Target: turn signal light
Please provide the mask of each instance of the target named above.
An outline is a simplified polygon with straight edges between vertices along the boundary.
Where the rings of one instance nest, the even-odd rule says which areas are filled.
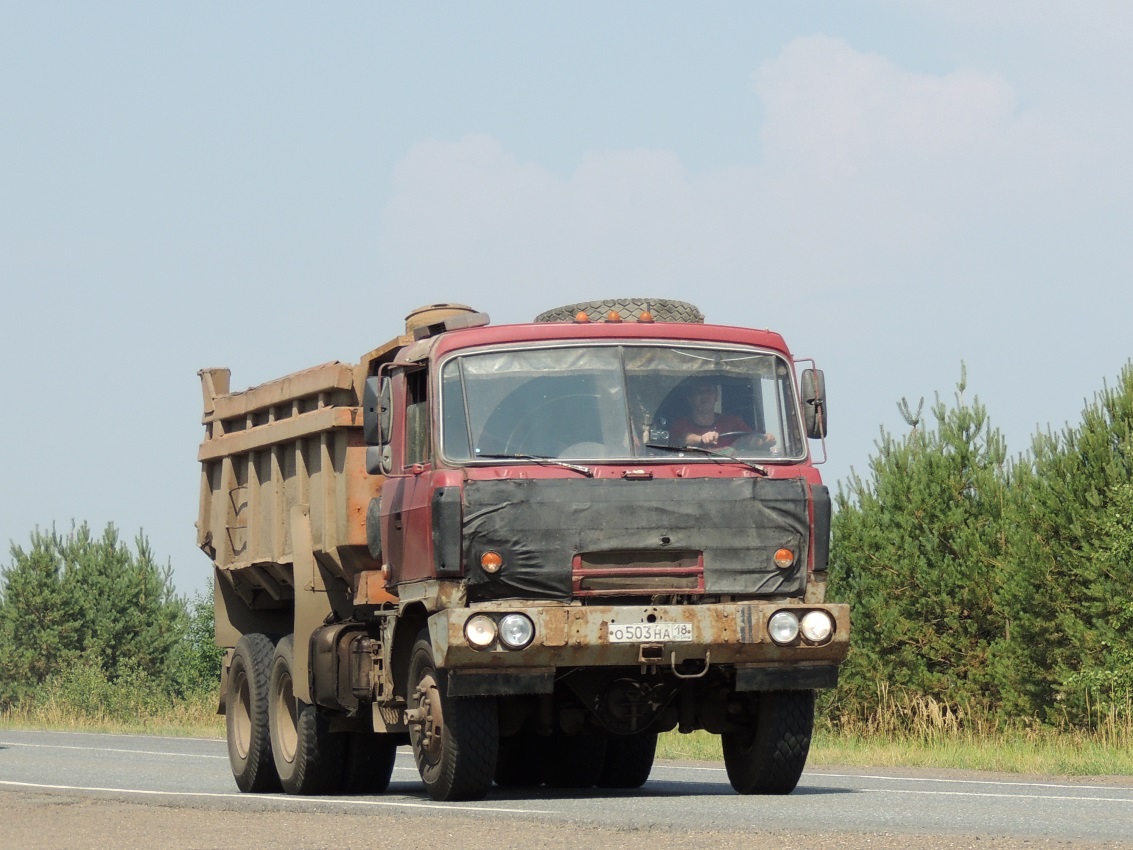
[[[781,569],[786,569],[793,565],[795,561],[795,554],[790,550],[786,548],[780,548],[775,553],[773,557],[774,563]]]
[[[481,569],[490,574],[494,574],[499,572],[503,565],[503,560],[501,555],[494,551],[490,551],[483,554],[480,560]]]
[[[579,311],[574,318],[575,322],[580,323],[586,323],[590,321],[589,315],[584,311]]]
[[[619,312],[614,310],[608,312],[606,319],[609,322],[621,322],[622,320]]]

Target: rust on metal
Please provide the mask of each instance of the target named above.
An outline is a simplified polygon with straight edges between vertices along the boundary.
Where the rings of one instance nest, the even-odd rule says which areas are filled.
[[[442,667],[499,668],[518,669],[547,666],[630,666],[639,664],[639,642],[614,643],[610,636],[610,626],[614,622],[691,624],[691,640],[663,644],[665,661],[673,654],[677,662],[703,660],[710,651],[713,663],[742,664],[770,663],[788,665],[800,663],[841,662],[849,647],[849,607],[843,604],[805,605],[760,601],[693,605],[635,606],[582,606],[569,608],[569,642],[562,644],[562,609],[503,603],[442,610],[431,621]],[[514,652],[497,645],[485,651],[470,646],[464,635],[464,624],[472,615],[489,612],[525,613],[535,624],[535,641],[525,649]],[[837,627],[829,640],[817,646],[801,640],[790,646],[778,646],[766,634],[766,622],[772,613],[786,607],[801,611],[819,609],[830,613]]]

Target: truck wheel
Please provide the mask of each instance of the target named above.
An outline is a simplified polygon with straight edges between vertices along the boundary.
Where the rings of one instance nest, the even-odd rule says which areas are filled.
[[[599,788],[628,789],[641,787],[649,777],[654,761],[658,738],[657,733],[638,733],[630,736],[614,736],[608,740],[604,767],[597,783]]]
[[[567,322],[574,321],[577,314],[583,311],[592,322],[604,319],[610,311],[617,311],[623,320],[638,320],[642,314],[647,311],[651,313],[655,321],[670,322],[703,323],[704,317],[700,310],[688,302],[666,299],[628,298],[617,298],[608,300],[584,302],[567,305],[543,312],[535,318],[535,322]]]
[[[254,633],[243,636],[236,645],[229,669],[225,706],[227,743],[230,763],[237,786],[243,792],[258,793],[279,790],[280,783],[273,760],[269,729],[268,706],[269,677],[274,650],[273,642],[264,635]]]
[[[581,789],[595,786],[600,780],[606,759],[607,738],[596,735],[566,735],[558,731],[544,741],[544,754],[543,765],[545,782],[550,788]]]
[[[801,776],[809,750],[814,721],[815,691],[797,691],[767,692],[760,695],[756,723],[752,729],[722,734],[722,746],[726,770],[733,789],[742,794],[787,794],[794,790]]]
[[[534,788],[542,784],[543,778],[540,738],[532,733],[522,733],[511,737],[500,739],[495,781],[498,786],[506,788]]]
[[[290,794],[315,795],[337,791],[342,777],[346,738],[344,734],[332,734],[325,716],[314,706],[295,697],[293,684],[295,674],[293,637],[289,634],[277,645],[271,671],[269,690],[269,721],[273,757],[283,790]]]
[[[494,699],[482,697],[452,698],[445,693],[446,678],[443,671],[436,668],[427,629],[423,630],[414,645],[409,664],[408,688],[410,743],[421,777],[431,797],[439,801],[475,800],[484,798],[491,786],[496,769],[499,738],[497,705]]]
[[[347,745],[342,782],[342,792],[354,794],[377,794],[385,792],[388,788],[392,774],[397,748],[397,738],[392,735],[363,732],[355,732],[347,736]]]

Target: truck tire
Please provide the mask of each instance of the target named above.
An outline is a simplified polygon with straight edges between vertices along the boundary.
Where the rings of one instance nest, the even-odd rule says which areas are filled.
[[[492,697],[451,697],[447,695],[445,671],[437,670],[427,629],[420,633],[411,653],[408,678],[410,744],[421,777],[431,797],[439,801],[481,800],[490,789],[496,770],[499,738],[497,702]]]
[[[597,784],[600,788],[623,789],[639,788],[645,783],[651,772],[654,761],[658,738],[658,734],[645,732],[627,736],[615,736],[610,738],[607,744],[605,763]]]
[[[398,743],[397,736],[364,732],[355,732],[348,735],[341,787],[343,794],[383,794],[388,788],[392,774]]]
[[[605,319],[609,312],[616,311],[623,320],[638,320],[643,313],[648,311],[656,322],[666,322],[704,323],[704,316],[697,307],[688,302],[666,299],[634,298],[618,298],[606,300],[583,302],[563,306],[543,312],[535,318],[535,322],[573,322],[579,312],[584,312],[592,322]]]
[[[295,675],[293,636],[288,635],[277,644],[271,670],[269,689],[269,721],[273,759],[283,790],[290,794],[315,795],[336,792],[341,784],[347,735],[330,733],[328,720],[316,707],[296,698],[293,686]]]
[[[722,734],[722,746],[726,770],[733,788],[741,794],[788,794],[796,787],[806,762],[813,730],[815,697],[814,691],[795,691],[767,692],[760,694],[756,723],[752,729]]]
[[[597,735],[567,735],[557,732],[544,740],[543,772],[548,787],[564,789],[583,789],[595,786],[600,780],[606,759],[607,738]]]
[[[504,788],[536,788],[543,783],[543,777],[540,739],[537,735],[530,733],[523,733],[500,740],[495,779],[497,785]]]
[[[225,706],[226,734],[230,764],[239,791],[250,793],[261,793],[279,790],[280,782],[273,760],[269,728],[268,698],[270,670],[275,647],[271,640],[262,634],[252,633],[242,637],[236,645],[229,668]]]

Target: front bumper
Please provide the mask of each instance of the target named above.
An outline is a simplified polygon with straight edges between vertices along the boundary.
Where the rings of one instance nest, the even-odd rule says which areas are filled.
[[[546,693],[556,669],[571,668],[654,666],[677,670],[691,666],[698,670],[720,665],[734,667],[739,682],[752,683],[751,690],[830,687],[836,679],[836,668],[848,652],[850,627],[847,604],[806,604],[796,599],[786,602],[752,601],[697,605],[661,606],[593,606],[494,602],[467,608],[444,609],[428,620],[437,665],[452,672],[454,680],[496,682],[491,693]],[[535,638],[525,649],[509,650],[497,642],[486,649],[471,647],[463,630],[468,619],[482,613],[501,616],[507,613],[524,613],[535,625]],[[787,647],[774,643],[767,632],[767,621],[774,613],[785,608],[801,615],[810,610],[825,610],[836,623],[832,636],[820,645],[813,645],[800,638]],[[640,624],[690,624],[691,640],[617,643],[611,641],[611,625]]]

